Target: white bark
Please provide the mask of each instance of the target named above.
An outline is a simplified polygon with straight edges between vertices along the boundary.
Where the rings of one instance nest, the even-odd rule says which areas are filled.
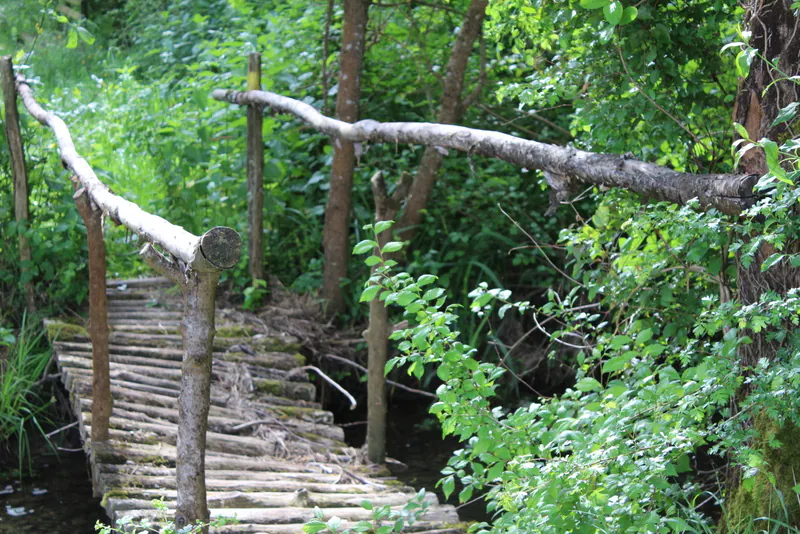
[[[566,198],[570,186],[583,184],[627,189],[656,201],[665,201],[683,204],[696,197],[704,208],[714,207],[724,213],[735,215],[752,205],[756,199],[752,190],[759,176],[726,174],[700,175],[677,172],[668,168],[617,155],[595,153],[523,139],[499,132],[433,123],[394,122],[384,123],[372,120],[364,120],[351,124],[324,116],[313,107],[300,101],[266,91],[248,91],[214,90],[211,95],[215,99],[241,105],[260,104],[276,111],[293,114],[321,132],[353,142],[404,143],[438,147],[497,158],[528,169],[537,169],[566,177],[558,199]]]

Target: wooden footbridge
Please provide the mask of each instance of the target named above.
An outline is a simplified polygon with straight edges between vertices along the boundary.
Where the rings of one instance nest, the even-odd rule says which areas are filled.
[[[89,325],[52,321],[46,322],[63,381],[68,390],[91,466],[94,488],[113,521],[127,515],[137,519],[160,519],[150,500],[164,496],[178,528],[217,516],[238,518],[240,525],[220,527],[219,532],[300,532],[304,523],[314,518],[313,508],[320,507],[324,518],[339,517],[343,525],[373,517],[360,503],[368,499],[374,505],[404,506],[415,493],[390,477],[384,468],[360,460],[361,455],[343,443],[343,432],[315,400],[315,388],[306,378],[296,340],[280,333],[256,333],[216,316],[216,291],[221,272],[236,265],[241,257],[241,236],[231,228],[215,227],[198,236],[114,194],[78,153],[64,121],[40,106],[24,76],[14,74],[11,57],[0,58],[0,70],[6,114],[6,130],[14,177],[16,219],[23,229],[28,223],[27,175],[17,107],[17,95],[30,115],[54,133],[63,166],[72,174],[76,206],[86,226],[89,254]],[[250,276],[255,280],[262,279],[260,197],[263,156],[259,104],[248,110],[248,161]],[[141,256],[162,278],[107,282],[104,219],[125,227],[142,242]],[[458,532],[455,508],[439,505],[433,494],[427,495],[427,513],[408,532]],[[371,362],[369,421],[385,425],[385,394],[381,363]],[[30,264],[30,245],[22,232],[18,235],[21,265]],[[25,287],[29,310],[35,306],[32,284]],[[378,465],[385,459],[382,445],[373,459]]]
[[[217,528],[218,533],[300,533],[303,523],[313,518],[313,507],[322,508],[326,519],[337,515],[345,525],[372,517],[360,504],[366,499],[377,505],[405,505],[414,495],[414,490],[392,479],[385,468],[363,463],[360,452],[345,445],[342,429],[334,425],[332,414],[315,402],[315,387],[307,379],[297,339],[276,332],[265,335],[250,327],[219,321],[214,346],[205,472],[208,504],[212,516],[237,517],[239,524]],[[170,280],[159,278],[109,282],[107,290],[110,330],[110,379],[113,402],[108,441],[97,443],[91,441],[92,371],[92,350],[87,331],[80,325],[53,320],[46,322],[63,382],[68,390],[91,466],[94,488],[112,521],[124,517],[158,519],[150,500],[163,496],[171,509],[176,506],[176,451],[182,350],[179,326],[183,314],[180,295]],[[426,494],[429,512],[408,531],[443,534],[461,532],[454,507],[440,505],[433,493]]]

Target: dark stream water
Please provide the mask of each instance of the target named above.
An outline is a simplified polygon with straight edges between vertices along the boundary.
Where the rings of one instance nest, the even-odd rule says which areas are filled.
[[[85,455],[81,452],[60,452],[58,458],[51,451],[35,450],[31,475],[26,465],[21,482],[17,472],[17,465],[7,465],[10,461],[0,467],[0,533],[39,534],[82,534],[95,532],[94,526],[97,520],[108,522],[99,500],[93,497],[89,471]]]
[[[99,500],[93,497],[89,470],[86,457],[82,452],[59,452],[57,456],[48,446],[35,439],[31,445],[33,457],[30,473],[26,464],[20,481],[17,461],[7,450],[16,448],[14,444],[0,444],[0,534],[91,534],[97,521],[108,522]],[[443,495],[434,488],[450,455],[460,446],[456,440],[442,440],[440,427],[427,412],[428,403],[423,402],[392,403],[390,410],[387,444],[387,455],[409,466],[407,470],[395,474],[401,481],[417,489],[424,488],[430,492],[435,491],[443,502]],[[485,504],[479,501],[459,509],[461,521],[486,520]],[[335,413],[337,423],[357,422],[366,418],[362,407],[354,412],[329,406]],[[360,424],[345,427],[348,444],[359,447],[363,444],[366,426]],[[72,429],[59,435],[56,445],[66,449],[81,447],[76,431]],[[455,496],[451,496],[450,503],[458,506]]]

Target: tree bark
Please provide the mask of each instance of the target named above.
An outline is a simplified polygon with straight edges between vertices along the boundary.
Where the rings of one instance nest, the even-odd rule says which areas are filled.
[[[355,149],[353,141],[337,136],[334,140],[334,151],[327,205],[326,204],[323,242],[324,256],[322,296],[327,302],[326,313],[332,315],[343,311],[345,303],[343,293],[340,286],[341,280],[347,276],[350,252],[349,247],[349,234],[351,203],[351,193],[355,163]],[[358,120],[362,67],[368,15],[370,0],[344,0],[344,16],[339,81],[336,109],[337,116],[341,121],[354,122]]]
[[[257,105],[250,105],[247,109],[247,168],[249,239],[248,263],[250,276],[253,282],[264,279],[263,238],[263,175],[264,153],[262,127],[263,121],[263,109]],[[248,90],[261,90],[261,59],[259,53],[250,53],[248,62],[247,85]]]
[[[748,76],[740,82],[734,109],[734,120],[745,127],[751,139],[769,138],[779,144],[793,135],[790,129],[798,124],[796,120],[773,125],[780,109],[800,100],[796,83],[785,78],[800,75],[800,38],[797,34],[798,20],[788,2],[749,3],[744,23],[752,33],[749,44],[760,52],[753,60]],[[781,430],[763,414],[753,413],[753,425],[760,435],[752,446],[761,449],[774,481],[774,487],[784,495],[788,524],[800,526],[800,505],[794,497],[795,476],[800,470],[796,450],[800,429],[788,420]],[[771,245],[765,244],[760,247],[753,262],[747,268],[737,261],[737,278],[738,298],[743,306],[757,304],[766,291],[785,295],[789,289],[800,287],[800,270],[784,260],[762,273],[761,265],[775,250]],[[775,517],[767,496],[759,494],[758,489],[748,491],[741,482],[741,473],[733,473],[729,480],[728,511],[722,530],[727,531],[741,520],[750,521],[758,517]],[[750,331],[752,343],[739,346],[739,354],[743,369],[751,369],[762,359],[774,360],[789,341],[769,340],[765,332],[757,333]],[[766,157],[762,149],[750,149],[740,160],[740,171],[756,175],[767,173]],[[787,253],[800,252],[800,240],[795,239],[786,243]],[[755,484],[755,488],[771,488],[773,483],[766,480],[767,474],[760,472],[761,481]],[[784,444],[777,449],[767,444],[767,436],[772,436]],[[778,63],[779,72],[762,58]],[[742,396],[750,393],[744,385]]]
[[[371,462],[379,464],[384,462],[386,454],[387,403],[385,369],[389,351],[388,340],[390,329],[387,309],[384,302],[375,297],[370,303],[369,327],[367,332],[368,354],[368,398],[367,439],[368,457]],[[404,173],[393,195],[389,197],[382,173],[378,172],[372,177],[371,182],[375,205],[375,222],[394,220],[401,202],[407,195],[411,185],[411,176]],[[391,240],[391,229],[381,232],[377,237],[378,246],[373,254],[378,255],[383,246]],[[377,266],[373,266],[373,273]]]
[[[109,422],[112,411],[112,398],[110,388],[109,349],[109,333],[106,300],[106,251],[103,228],[102,211],[91,201],[83,188],[79,188],[78,181],[74,179],[77,190],[74,196],[77,208],[86,226],[89,258],[89,293],[90,319],[88,331],[91,339],[92,355],[92,415],[91,438],[93,445],[109,440]]]
[[[452,49],[443,84],[443,92],[437,121],[443,124],[454,124],[460,121],[466,108],[463,104],[462,95],[466,70],[474,45],[481,33],[488,0],[472,0]],[[398,225],[400,240],[410,241],[422,219],[422,215],[436,181],[439,169],[444,156],[441,151],[429,145],[425,150],[418,170],[413,183],[407,204]]]
[[[178,400],[179,418],[177,445],[177,454],[180,459],[176,468],[178,494],[177,499],[176,525],[182,527],[199,521],[208,522],[209,518],[206,496],[205,473],[205,455],[210,395],[213,339],[215,332],[215,305],[216,289],[219,278],[219,272],[192,272],[187,275],[184,287],[184,321],[182,327],[184,350],[180,392]],[[203,534],[208,533],[205,527]]]
[[[5,56],[0,61],[0,78],[2,78],[2,90],[4,99],[5,115],[5,130],[11,161],[11,169],[14,187],[14,198],[15,218],[18,228],[18,244],[21,269],[23,274],[30,269],[32,258],[30,245],[24,233],[28,229],[29,216],[28,180],[17,106],[17,91],[15,85],[12,60],[11,56]],[[23,285],[27,309],[30,314],[36,311],[33,281],[28,279]]]
[[[396,122],[382,123],[372,120],[364,120],[352,124],[326,117],[309,105],[294,99],[268,92],[241,92],[226,90],[214,90],[212,98],[242,105],[259,102],[277,111],[294,114],[321,132],[351,141],[394,144],[406,143],[437,147],[443,151],[450,149],[497,158],[525,168],[543,170],[558,178],[550,183],[557,193],[559,200],[566,200],[576,185],[590,185],[626,189],[639,194],[651,201],[665,201],[682,205],[696,198],[701,208],[715,208],[724,213],[735,215],[753,205],[756,198],[752,190],[759,175],[720,174],[701,175],[678,172],[663,166],[643,162],[620,155],[595,153],[523,139],[499,132],[433,123]]]

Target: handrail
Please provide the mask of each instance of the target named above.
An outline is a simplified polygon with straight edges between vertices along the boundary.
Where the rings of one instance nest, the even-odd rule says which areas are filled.
[[[320,132],[353,142],[392,143],[405,143],[437,147],[444,152],[448,149],[500,159],[527,169],[544,170],[549,185],[557,195],[559,201],[568,199],[573,188],[578,185],[628,189],[656,201],[666,201],[682,205],[697,197],[702,207],[713,207],[726,214],[738,215],[755,203],[756,197],[753,188],[759,177],[755,175],[727,174],[698,175],[679,172],[663,166],[640,161],[624,155],[595,153],[528,140],[499,132],[446,124],[413,122],[380,122],[368,119],[350,123],[325,116],[312,106],[298,100],[267,91],[250,90],[243,92],[232,90],[216,89],[210,94],[215,100],[241,105],[268,107],[275,111],[294,115],[307,123]]]
[[[24,76],[16,75],[16,88],[27,110],[42,124],[49,127],[55,134],[62,163],[74,173],[94,203],[110,216],[113,221],[123,225],[148,241],[157,244],[194,271],[217,271],[233,267],[239,260],[241,252],[241,238],[233,229],[222,227],[213,228],[201,236],[197,236],[158,216],[148,213],[134,203],[115,194],[101,182],[89,164],[77,152],[66,124],[61,118],[45,110],[36,101]]]
[[[34,118],[54,132],[62,164],[72,172],[76,190],[74,198],[86,226],[89,249],[89,282],[90,336],[92,344],[92,414],[91,451],[98,454],[109,439],[109,421],[112,409],[109,367],[108,326],[106,304],[106,267],[102,217],[103,213],[143,238],[147,242],[140,253],[148,264],[180,286],[184,294],[182,378],[178,402],[179,412],[176,473],[177,501],[175,524],[179,527],[209,520],[205,482],[205,451],[210,395],[213,339],[215,332],[215,300],[220,271],[234,266],[241,256],[241,238],[234,229],[216,226],[199,237],[161,217],[148,213],[135,204],[113,193],[96,175],[89,164],[78,153],[64,121],[38,104],[25,78],[19,74],[12,81],[13,67],[10,57],[4,57],[2,70],[5,99],[16,107],[16,94],[20,96],[26,109]],[[13,157],[24,158],[21,149],[10,144]],[[150,244],[157,244],[172,257],[168,258]]]

